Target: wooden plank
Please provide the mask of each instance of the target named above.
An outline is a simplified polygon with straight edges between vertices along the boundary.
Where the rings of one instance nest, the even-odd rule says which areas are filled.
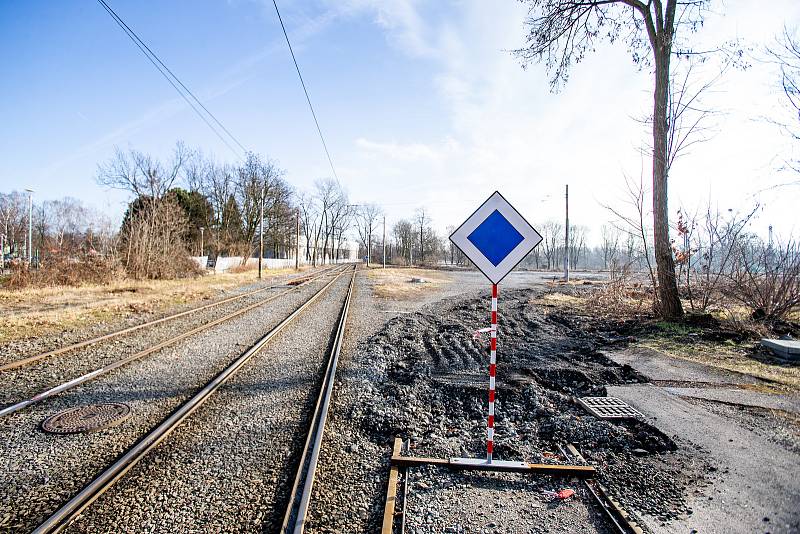
[[[381,533],[384,534],[392,534],[393,530],[396,501],[397,499],[397,486],[399,467],[392,462],[389,479],[385,504],[383,523]],[[392,455],[392,460],[401,454],[402,440],[399,438],[395,438]]]
[[[454,469],[534,473],[555,476],[573,476],[581,478],[592,478],[596,472],[593,466],[540,464],[526,463],[520,466],[509,467],[498,464],[454,464],[448,459],[400,456],[400,454],[394,454],[391,460],[393,465],[409,467],[431,465]]]

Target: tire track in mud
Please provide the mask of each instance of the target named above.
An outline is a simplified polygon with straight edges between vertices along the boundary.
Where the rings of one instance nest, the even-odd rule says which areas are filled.
[[[574,396],[605,395],[605,385],[646,381],[629,367],[616,364],[597,350],[619,342],[619,325],[603,323],[598,319],[570,316],[561,311],[533,306],[530,291],[514,290],[506,292],[499,308],[497,426],[503,430],[496,441],[497,458],[543,462],[541,451],[557,450],[554,444],[568,442],[578,443],[589,460],[597,463],[601,480],[624,496],[625,504],[667,518],[686,512],[686,487],[681,482],[685,467],[664,464],[660,457],[677,449],[674,441],[646,422],[611,422],[592,418],[575,405]],[[488,336],[473,340],[473,331],[488,325],[488,315],[486,299],[448,299],[425,311],[393,319],[364,345],[366,362],[383,373],[375,379],[375,400],[354,411],[352,421],[375,445],[383,445],[396,436],[410,437],[418,455],[445,457],[481,453],[483,444],[488,356]],[[655,504],[651,495],[669,494],[670,498]],[[634,495],[624,490],[632,485],[641,490]]]

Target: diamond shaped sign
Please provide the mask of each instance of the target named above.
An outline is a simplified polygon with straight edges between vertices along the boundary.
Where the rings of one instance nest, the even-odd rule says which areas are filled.
[[[494,192],[449,238],[476,266],[492,283],[497,284],[534,248],[541,242],[542,237],[506,200],[499,192]]]

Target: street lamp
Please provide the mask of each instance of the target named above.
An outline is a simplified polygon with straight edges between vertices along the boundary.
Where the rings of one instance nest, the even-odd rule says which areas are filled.
[[[29,189],[25,189],[29,194],[29,215],[28,236],[27,259],[28,264],[30,267],[32,260],[32,195],[35,190]]]

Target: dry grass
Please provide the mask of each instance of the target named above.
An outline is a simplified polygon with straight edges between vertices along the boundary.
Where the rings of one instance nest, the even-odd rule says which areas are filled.
[[[559,307],[568,308],[579,307],[586,300],[582,297],[575,296],[557,292],[549,293],[540,298],[535,299],[531,299],[530,303],[544,305],[551,307]]]
[[[213,298],[222,291],[257,281],[257,272],[247,271],[240,273],[228,273],[202,276],[198,278],[174,280],[120,280],[100,285],[86,285],[78,287],[56,287],[30,288],[14,291],[0,290],[0,344],[17,339],[30,338],[57,333],[61,331],[129,317],[144,313],[162,313],[174,306]],[[294,272],[294,269],[268,270],[265,279]]]
[[[413,300],[424,292],[438,289],[451,282],[451,278],[443,271],[408,268],[373,268],[368,271],[368,276],[373,282],[373,292],[376,297],[398,300]],[[426,283],[412,283],[411,278],[419,278],[424,279]]]
[[[731,342],[714,342],[697,339],[687,342],[683,331],[686,327],[675,325],[676,332],[666,331],[638,340],[634,346],[643,347],[668,356],[750,376],[772,382],[779,391],[800,391],[800,366],[754,359],[751,354],[752,341],[741,345]],[[595,291],[582,293],[576,296],[555,292],[531,301],[532,303],[588,316],[600,317],[629,318],[641,317],[647,314],[648,296],[639,289],[629,287],[622,290],[616,290],[610,285]],[[731,314],[739,316],[744,315],[743,309],[716,310],[715,316],[723,320],[732,321]],[[733,321],[731,325],[744,326],[739,322]],[[748,331],[755,332],[755,327],[751,325]]]
[[[644,347],[667,356],[693,362],[766,380],[779,385],[779,389],[791,391],[800,391],[800,367],[791,364],[767,363],[756,360],[749,356],[745,348],[732,343],[717,343],[698,341],[687,343],[667,337],[658,337],[638,341],[634,346]]]

